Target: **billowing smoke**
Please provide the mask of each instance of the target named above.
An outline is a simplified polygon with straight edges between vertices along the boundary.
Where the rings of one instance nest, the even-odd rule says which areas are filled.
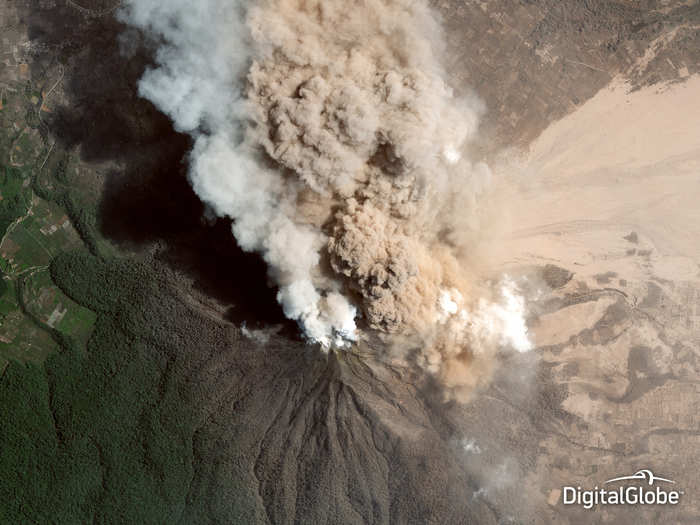
[[[512,281],[503,281],[497,302],[476,298],[468,275],[455,256],[451,234],[491,174],[484,164],[471,165],[462,152],[476,131],[481,107],[473,97],[457,97],[448,85],[438,57],[443,53],[441,28],[434,13],[423,0],[398,0],[130,0],[120,14],[125,21],[144,30],[158,45],[155,68],[145,72],[139,92],[172,117],[177,129],[195,138],[190,160],[190,179],[195,192],[219,216],[233,218],[233,233],[241,248],[263,255],[286,316],[297,321],[308,338],[326,347],[347,345],[365,330],[422,342],[421,363],[451,386],[471,388],[481,374],[477,359],[488,348],[505,344],[522,351],[530,347],[522,316],[524,307]]]

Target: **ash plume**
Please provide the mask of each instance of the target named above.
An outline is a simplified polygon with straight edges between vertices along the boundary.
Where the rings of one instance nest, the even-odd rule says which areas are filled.
[[[296,321],[309,339],[326,347],[347,345],[369,329],[390,341],[420,341],[420,363],[454,389],[468,392],[489,374],[491,349],[504,344],[523,351],[530,347],[523,319],[524,307],[513,282],[505,279],[493,298],[477,286],[456,255],[454,231],[467,222],[466,214],[491,174],[485,164],[473,164],[461,154],[476,132],[482,107],[474,97],[456,97],[440,64],[443,42],[439,21],[426,3],[418,0],[252,0],[206,0],[199,2],[180,0],[130,0],[120,13],[123,20],[149,34],[157,45],[156,66],[145,73],[139,91],[172,118],[176,128],[194,137],[189,176],[195,192],[219,216],[233,218],[233,234],[242,249],[260,253],[266,262],[285,314]]]

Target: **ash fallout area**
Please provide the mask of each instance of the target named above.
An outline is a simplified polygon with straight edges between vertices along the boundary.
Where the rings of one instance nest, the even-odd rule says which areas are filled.
[[[700,514],[696,495],[700,361],[700,220],[696,212],[698,148],[700,6],[696,2],[404,1],[328,2],[208,0],[204,2],[104,1],[13,2],[0,7],[3,42],[0,113],[12,108],[8,167],[36,151],[36,161],[26,161],[26,192],[66,215],[74,239],[31,268],[46,273],[46,285],[92,316],[91,334],[83,339],[46,323],[24,300],[22,274],[12,284],[19,310],[38,333],[35,345],[53,345],[42,357],[9,353],[13,336],[1,325],[2,345],[0,520],[15,523],[584,523],[594,513],[600,523],[695,522]],[[675,481],[686,493],[673,508],[609,507],[592,511],[561,504],[561,487],[594,485],[645,468]],[[24,256],[15,233],[1,257]]]

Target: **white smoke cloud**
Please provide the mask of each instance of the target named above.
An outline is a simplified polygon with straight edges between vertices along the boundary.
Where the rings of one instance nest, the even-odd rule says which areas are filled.
[[[516,283],[509,276],[504,276],[499,288],[500,301],[492,302],[480,298],[477,310],[471,315],[462,309],[458,311],[468,327],[469,333],[476,335],[477,341],[494,343],[498,345],[512,348],[521,353],[532,349],[533,345],[530,339],[525,321],[525,300],[518,292]]]
[[[477,444],[475,439],[463,438],[461,441],[461,445],[464,452],[471,454],[481,454],[482,451],[478,444]]]
[[[262,345],[268,344],[272,336],[272,334],[276,332],[276,328],[268,329],[254,329],[248,328],[245,322],[240,326],[241,333],[243,336]]]
[[[524,321],[524,304],[511,281],[504,279],[498,300],[474,299],[467,275],[444,238],[466,223],[465,214],[491,178],[488,166],[467,160],[463,150],[476,132],[482,107],[473,97],[455,97],[439,61],[444,48],[440,25],[427,3],[419,0],[252,0],[246,3],[239,0],[127,0],[120,17],[152,37],[157,48],[156,67],[145,72],[138,91],[171,117],[176,128],[194,137],[189,176],[194,191],[219,216],[233,219],[233,234],[243,250],[260,253],[266,262],[285,315],[297,321],[308,338],[327,347],[357,340],[361,327],[423,341],[422,364],[451,386],[470,389],[477,385],[489,348],[506,345],[523,352],[531,346]]]
[[[278,170],[266,168],[256,145],[245,138],[245,127],[251,111],[242,90],[252,54],[245,4],[232,0],[208,0],[200,2],[177,0],[129,1],[121,12],[122,19],[151,35],[159,44],[156,56],[157,67],[146,72],[139,85],[139,92],[171,117],[177,130],[189,133],[196,140],[190,158],[190,180],[195,191],[218,215],[232,218],[234,235],[242,249],[262,254],[279,288],[278,299],[288,317],[297,320],[309,338],[326,346],[355,338],[355,308],[330,286],[319,287],[313,280],[319,261],[319,252],[326,243],[325,234],[295,220],[294,203],[300,185],[288,182]]]

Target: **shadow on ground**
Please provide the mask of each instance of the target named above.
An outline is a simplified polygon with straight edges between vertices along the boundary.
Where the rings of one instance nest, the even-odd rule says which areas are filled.
[[[65,96],[49,120],[50,132],[66,150],[79,149],[82,160],[88,163],[106,163],[109,168],[100,176],[103,189],[98,211],[99,229],[104,236],[119,245],[137,250],[156,245],[156,258],[191,277],[199,290],[224,304],[233,305],[226,314],[229,320],[254,325],[286,322],[275,298],[275,291],[267,286],[266,268],[258,256],[241,252],[231,235],[229,222],[224,219],[210,225],[203,220],[204,207],[191,189],[186,178],[187,153],[191,145],[188,137],[173,130],[169,119],[147,101],[138,97],[138,80],[152,60],[147,44],[138,33],[128,29],[116,19],[113,12],[100,16],[89,16],[62,1],[48,7],[33,3],[26,10],[23,21],[28,27],[33,48],[38,50],[32,64],[33,78],[42,78],[48,70],[62,64],[66,71],[62,85]],[[109,6],[107,1],[81,2],[99,13]]]

